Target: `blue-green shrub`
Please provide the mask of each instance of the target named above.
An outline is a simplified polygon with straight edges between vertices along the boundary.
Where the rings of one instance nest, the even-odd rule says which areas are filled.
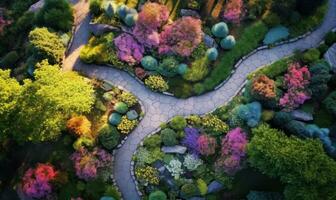
[[[162,130],[160,135],[161,137],[161,141],[165,144],[163,145],[169,146],[173,146],[177,144],[178,144],[178,142],[176,138],[177,138],[177,135],[175,131],[169,128],[167,128]]]
[[[208,49],[206,53],[208,60],[213,61],[215,61],[217,59],[218,55],[218,50],[215,48],[212,48]]]
[[[138,15],[136,14],[127,14],[125,18],[124,19],[125,24],[130,27],[134,26],[138,18]]]
[[[231,49],[235,46],[236,42],[234,36],[230,35],[225,38],[221,40],[220,44],[222,48],[227,50]]]
[[[116,127],[105,125],[99,130],[99,132],[98,139],[101,145],[105,148],[109,150],[110,150],[116,147],[119,143],[120,138],[120,134],[117,130]]]
[[[147,56],[143,57],[141,61],[141,65],[147,70],[151,70],[149,71],[156,70],[158,67],[158,62],[154,57],[150,56]]]
[[[137,119],[139,115],[138,114],[135,110],[131,110],[129,111],[128,111],[126,115],[129,120],[133,120]]]
[[[151,192],[149,196],[149,200],[167,200],[167,195],[163,192],[159,190],[153,192]]]
[[[223,22],[222,22],[215,24],[212,28],[212,30],[211,28],[212,33],[215,37],[224,38],[228,35],[229,31],[227,24]]]
[[[282,26],[278,26],[269,30],[265,37],[263,41],[263,43],[267,45],[272,44],[278,41],[285,39],[289,36],[289,31],[286,27]]]
[[[257,126],[259,123],[261,118],[262,108],[260,103],[258,102],[254,102],[244,105],[243,104],[238,106],[232,111],[232,115],[230,121],[230,123],[234,126],[243,126],[247,125],[247,126],[252,128]]]
[[[187,73],[188,67],[187,65],[182,63],[183,64],[179,64],[177,68],[177,73],[181,75],[183,75]]]
[[[124,19],[128,13],[127,10],[128,12],[128,7],[125,5],[124,4],[120,5],[117,9],[117,13],[119,17],[119,18]]]
[[[114,110],[121,114],[125,114],[128,110],[128,108],[127,104],[126,104],[123,102],[119,102],[114,105]]]
[[[112,125],[116,126],[120,124],[121,120],[121,115],[118,113],[112,113],[109,117],[109,123]]]
[[[115,5],[111,2],[107,2],[104,6],[105,15],[110,18],[112,18],[114,16],[115,10]]]

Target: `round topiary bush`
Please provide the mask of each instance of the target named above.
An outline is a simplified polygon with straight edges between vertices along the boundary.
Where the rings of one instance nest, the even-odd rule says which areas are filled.
[[[206,53],[208,60],[213,61],[215,61],[217,59],[218,55],[218,50],[215,48],[212,48],[208,49]]]
[[[182,116],[176,116],[171,120],[170,125],[171,127],[176,130],[182,130],[186,127],[187,123],[185,118]]]
[[[109,123],[112,125],[116,126],[120,124],[121,120],[121,115],[118,113],[112,113],[109,117]]]
[[[99,131],[98,139],[102,146],[108,150],[111,150],[116,147],[119,143],[120,138],[120,134],[117,130],[116,127],[111,126],[107,125],[104,125]]]
[[[139,115],[138,114],[135,110],[131,110],[129,111],[128,111],[126,115],[129,120],[133,120],[137,119]]]
[[[188,66],[187,65],[182,63],[183,64],[179,64],[177,68],[177,70],[178,74],[182,75],[186,74],[187,70],[188,70]]]
[[[147,70],[153,71],[153,70],[157,69],[158,65],[158,62],[154,57],[150,56],[147,56],[143,57],[141,61],[141,65]]]
[[[220,45],[222,48],[227,50],[231,49],[235,46],[236,42],[234,36],[230,35],[225,38],[221,40]]]
[[[124,19],[125,24],[130,27],[134,26],[138,18],[138,14],[127,14],[125,18]]]
[[[178,142],[176,138],[177,136],[176,132],[174,130],[167,128],[161,131],[161,139],[165,146],[173,146],[177,144]]]
[[[128,110],[128,108],[127,104],[126,104],[123,102],[119,102],[114,105],[114,110],[121,114],[125,114]]]
[[[119,18],[124,19],[128,13],[127,10],[128,12],[128,7],[127,6],[123,4],[124,5],[120,5],[117,9],[117,13],[119,17]]]
[[[151,193],[150,192],[149,199],[150,200],[167,200],[167,195],[163,192],[159,190],[155,191]]]
[[[227,24],[223,22],[222,22],[215,24],[212,28],[212,30],[211,28],[212,33],[215,37],[224,38],[228,35],[229,31]]]

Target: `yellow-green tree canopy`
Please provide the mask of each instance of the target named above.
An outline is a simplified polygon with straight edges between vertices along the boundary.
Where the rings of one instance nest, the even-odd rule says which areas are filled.
[[[53,66],[44,61],[37,65],[35,73],[35,81],[25,80],[23,85],[22,85],[16,102],[14,102],[15,108],[11,114],[10,121],[10,133],[19,141],[47,141],[57,138],[65,127],[66,121],[72,114],[81,114],[90,111],[94,101],[94,91],[91,84],[84,80],[84,78],[73,72],[64,72],[60,70],[58,66]],[[16,82],[12,78],[11,81]]]

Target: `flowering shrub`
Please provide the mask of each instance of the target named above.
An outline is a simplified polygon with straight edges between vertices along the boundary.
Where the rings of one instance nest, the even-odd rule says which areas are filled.
[[[38,164],[36,168],[34,169],[31,168],[26,171],[22,181],[22,187],[23,191],[28,197],[33,198],[43,198],[50,194],[52,192],[52,188],[51,181],[54,180],[58,172],[56,171],[52,165],[48,164]]]
[[[216,139],[207,135],[202,135],[198,138],[197,142],[198,150],[202,156],[203,155],[208,156],[214,154],[216,149]]]
[[[169,16],[169,12],[167,7],[163,5],[161,5],[157,3],[147,3],[145,4],[144,4],[141,11],[138,16],[138,20],[133,31],[133,34],[138,41],[142,44],[147,47],[157,47],[159,44],[160,37],[158,32],[158,28],[159,28],[167,22]]]
[[[247,140],[246,135],[242,130],[241,128],[237,128],[232,130],[222,139],[221,146],[222,144],[221,152],[221,156],[218,160],[216,164],[217,164],[217,166],[223,167],[226,173],[230,174],[234,174],[240,167],[241,159],[245,157],[246,155],[246,149],[248,141]]]
[[[174,159],[170,161],[168,165],[166,165],[167,170],[170,172],[175,179],[179,179],[181,174],[183,174],[182,164],[179,160],[175,159]]]
[[[185,136],[183,140],[182,139],[182,144],[187,147],[189,152],[195,155],[199,155],[198,144],[197,142],[199,137],[200,137],[199,132],[196,128],[191,128],[187,127],[184,129],[185,135]]]
[[[146,183],[152,184],[154,185],[158,185],[160,180],[159,179],[159,175],[158,171],[154,168],[149,166],[144,167],[146,168],[136,168],[135,174],[138,179],[145,182]]]
[[[118,51],[118,53],[117,54],[119,59],[123,61],[128,63],[128,64],[132,65],[136,64],[140,62],[143,56],[144,51],[144,47],[135,40],[130,34],[124,33],[115,38],[114,41],[114,43]]]
[[[145,79],[145,85],[152,89],[153,90],[163,92],[167,91],[169,88],[168,83],[161,77],[163,76],[157,75],[152,75]]]
[[[120,123],[117,127],[117,128],[120,132],[121,133],[126,135],[130,133],[135,127],[138,123],[138,121],[136,120],[130,120],[126,117],[128,116],[123,116]]]
[[[182,17],[171,24],[164,26],[164,30],[160,34],[160,41],[159,52],[160,54],[173,53],[183,56],[190,56],[194,49],[201,43],[202,39],[202,35],[203,33],[201,27],[201,20],[190,17]]]
[[[310,99],[310,95],[307,88],[310,82],[311,76],[307,66],[302,66],[301,67],[299,63],[293,63],[289,65],[289,66],[287,74],[285,74],[284,79],[284,84],[287,89],[287,91],[281,99],[280,98],[279,104],[287,110],[292,110],[296,108],[307,100]]]
[[[252,92],[257,98],[266,99],[272,99],[276,97],[276,91],[275,82],[271,79],[264,75],[262,75],[253,80],[252,87]]]
[[[223,18],[227,20],[227,21],[235,23],[239,23],[242,15],[243,7],[243,0],[229,0],[226,4],[224,10]]]
[[[71,159],[74,163],[74,167],[76,171],[76,174],[79,178],[87,181],[96,178],[99,170],[102,169],[111,167],[112,159],[112,155],[105,151],[105,150],[98,148],[96,148],[92,151],[91,152],[84,148],[82,148],[75,152],[71,155]]]
[[[199,166],[203,164],[203,161],[195,156],[196,155],[188,154],[184,157],[184,161],[183,164],[187,169],[191,171],[196,170]]]
[[[224,122],[214,115],[210,114],[204,116],[202,120],[202,124],[206,130],[212,134],[216,135],[224,133],[226,133],[229,129],[228,125]]]

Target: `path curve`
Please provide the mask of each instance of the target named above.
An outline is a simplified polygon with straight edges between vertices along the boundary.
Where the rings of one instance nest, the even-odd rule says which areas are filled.
[[[63,70],[72,70],[74,65],[76,70],[92,78],[104,79],[114,84],[122,87],[136,95],[143,104],[145,115],[143,119],[135,130],[130,135],[122,147],[116,151],[114,166],[114,177],[125,200],[137,200],[141,198],[138,195],[130,172],[132,156],[138,145],[144,137],[154,131],[163,122],[167,121],[176,115],[205,114],[226,103],[243,87],[246,77],[249,73],[254,71],[259,67],[270,64],[282,58],[291,55],[296,49],[303,50],[317,46],[327,32],[336,27],[336,0],[329,0],[329,9],[321,26],[311,34],[293,43],[281,45],[271,49],[267,49],[259,51],[242,62],[238,67],[230,79],[221,87],[215,91],[207,93],[201,96],[184,99],[179,99],[150,91],[138,82],[126,72],[116,69],[95,65],[89,65],[82,63],[79,59],[79,52],[82,46],[88,42],[89,36],[88,30],[90,19],[88,13],[80,25],[77,28],[74,35],[74,41],[69,54],[65,60]]]

